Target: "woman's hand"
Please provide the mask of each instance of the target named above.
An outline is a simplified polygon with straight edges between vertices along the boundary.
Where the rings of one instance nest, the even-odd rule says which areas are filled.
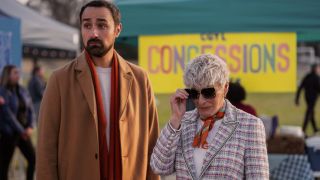
[[[26,140],[30,138],[32,134],[32,130],[33,132],[32,128],[26,128],[23,134],[22,133],[22,138]]]
[[[1,95],[0,97],[0,105],[4,105],[5,104],[5,100]]]
[[[177,89],[176,93],[172,95],[170,99],[171,109],[171,114],[170,123],[173,128],[178,129],[181,123],[182,118],[186,111],[186,101],[188,97],[188,93],[183,89]]]

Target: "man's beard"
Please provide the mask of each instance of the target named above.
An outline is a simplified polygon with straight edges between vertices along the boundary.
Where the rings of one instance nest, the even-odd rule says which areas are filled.
[[[112,45],[106,47],[103,42],[99,39],[95,38],[96,39],[89,39],[86,46],[85,47],[86,51],[92,56],[94,57],[98,57],[100,58],[106,55],[107,51],[108,53],[112,47]],[[90,43],[95,43],[95,45],[90,45]]]

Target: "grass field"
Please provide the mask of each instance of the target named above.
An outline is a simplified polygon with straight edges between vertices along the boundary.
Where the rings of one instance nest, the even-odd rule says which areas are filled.
[[[303,96],[300,97],[300,106],[295,106],[294,101],[295,97],[295,93],[273,93],[271,94],[247,94],[247,98],[245,102],[252,105],[256,110],[259,115],[270,115],[268,116],[278,115],[280,125],[293,125],[302,126],[303,121],[306,108],[305,102]],[[166,94],[156,94],[159,117],[159,124],[161,129],[165,125],[168,120],[170,116],[170,108],[169,99],[170,95]],[[316,113],[315,118],[316,118],[318,127],[320,127],[320,102],[319,100],[315,109]],[[311,125],[308,125],[307,135],[312,135],[312,130]]]

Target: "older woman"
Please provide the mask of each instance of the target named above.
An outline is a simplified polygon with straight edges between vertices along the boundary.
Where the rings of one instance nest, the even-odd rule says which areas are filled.
[[[161,175],[168,175],[176,172],[177,179],[269,179],[269,174],[264,125],[260,119],[234,107],[229,101],[225,99],[228,89],[229,72],[224,61],[215,55],[208,54],[199,56],[189,63],[185,71],[184,80],[187,89],[178,89],[175,94],[171,97],[171,119],[163,129],[154,149],[151,158],[150,165],[154,172]],[[196,108],[194,110],[186,112],[186,102],[188,98],[193,100]]]

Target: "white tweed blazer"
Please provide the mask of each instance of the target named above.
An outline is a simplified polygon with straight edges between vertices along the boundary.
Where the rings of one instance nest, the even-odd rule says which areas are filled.
[[[168,175],[176,172],[176,179],[253,179],[262,180],[269,179],[269,168],[266,145],[264,125],[260,119],[234,107],[227,99],[225,115],[219,128],[212,142],[209,142],[209,147],[204,159],[201,172],[200,177],[196,177],[195,166],[193,154],[194,150],[192,144],[196,133],[198,112],[196,109],[192,111],[186,112],[183,118],[180,132],[173,131],[168,124],[163,128],[152,153],[150,163],[152,170],[157,174],[164,175]]]

